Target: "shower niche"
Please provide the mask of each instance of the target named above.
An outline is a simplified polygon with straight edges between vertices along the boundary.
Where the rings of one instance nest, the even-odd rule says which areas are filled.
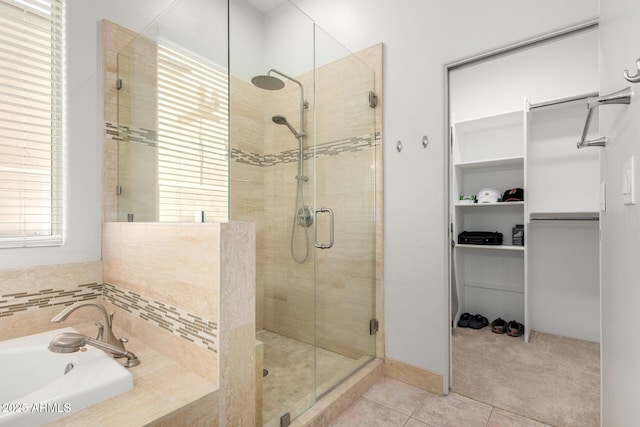
[[[256,224],[256,329],[258,373],[267,370],[268,376],[256,375],[256,425],[279,426],[281,417],[297,418],[321,396],[376,356],[376,336],[370,334],[369,325],[376,317],[376,284],[380,255],[381,188],[377,179],[381,164],[381,146],[375,118],[381,116],[381,106],[371,108],[368,96],[382,88],[374,70],[382,66],[382,49],[379,45],[353,55],[290,2],[178,0],[118,54],[117,84],[118,122],[106,124],[117,145],[117,169],[106,172],[107,181],[113,180],[114,193],[105,196],[107,220],[142,222],[250,222]]]

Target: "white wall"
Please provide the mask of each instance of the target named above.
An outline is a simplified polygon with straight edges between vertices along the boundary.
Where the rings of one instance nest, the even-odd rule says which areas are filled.
[[[290,3],[285,2],[265,15],[265,65],[266,69],[274,68],[290,76],[294,77],[313,70],[314,64],[314,22]]]
[[[637,332],[633,329],[640,297],[640,217],[639,205],[624,205],[622,201],[623,171],[624,162],[633,155],[640,160],[640,85],[628,83],[622,76],[623,70],[628,69],[635,75],[635,61],[640,55],[636,35],[640,20],[640,3],[635,0],[607,0],[601,2],[601,94],[607,94],[631,85],[635,93],[629,106],[612,105],[600,107],[600,132],[609,138],[604,153],[603,175],[607,186],[606,211],[602,216],[603,235],[601,240],[602,262],[601,282],[602,336],[601,357],[602,369],[602,426],[626,426],[637,425],[640,418],[640,405],[636,402],[640,392],[640,341]],[[640,182],[636,166],[635,185],[637,198]]]
[[[240,78],[248,82],[253,76],[266,74],[269,68],[265,63],[264,14],[259,10],[255,8],[244,0],[231,0],[229,6],[230,19],[229,28],[229,38],[230,50],[229,54],[230,64],[230,73],[233,77]]]
[[[228,21],[227,0],[183,0],[175,2],[168,13],[163,14],[144,30],[143,35],[151,39],[167,41],[179,50],[189,52],[209,61],[226,70],[228,62]]]
[[[98,23],[103,17],[137,31],[143,30],[172,0],[140,0],[133,2],[126,0],[67,0],[66,31],[66,136],[66,243],[60,247],[3,249],[0,255],[0,269],[4,269],[100,260],[101,256],[101,207],[102,141],[101,84],[100,75]]]
[[[598,14],[598,0],[530,0],[526,1],[488,0],[480,2],[472,0],[435,1],[415,0],[293,0],[299,7],[315,19],[317,23],[354,52],[378,42],[385,43],[384,100],[385,178],[385,297],[386,352],[389,357],[440,373],[445,373],[447,368],[447,241],[445,155],[444,65],[462,58],[595,18]],[[422,135],[428,135],[431,142],[426,150],[420,144]],[[403,140],[404,148],[400,155],[395,149],[396,140]]]
[[[455,115],[456,121],[460,121],[524,109],[523,100],[525,96],[532,104],[584,94],[598,91],[598,29],[591,29],[506,55],[473,65],[458,68],[450,73],[450,109]]]

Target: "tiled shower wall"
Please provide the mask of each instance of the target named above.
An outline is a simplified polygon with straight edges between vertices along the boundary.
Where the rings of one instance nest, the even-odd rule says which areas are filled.
[[[231,122],[231,218],[254,222],[257,226],[257,288],[256,325],[258,330],[265,328],[305,342],[314,342],[314,309],[317,316],[316,342],[322,347],[355,357],[373,352],[366,331],[375,305],[372,283],[376,283],[377,300],[381,300],[381,273],[382,227],[370,220],[382,221],[380,131],[381,107],[372,112],[367,105],[368,90],[381,90],[365,71],[351,57],[322,67],[316,71],[317,112],[314,111],[312,74],[297,76],[306,89],[305,96],[311,107],[305,112],[306,133],[305,174],[313,178],[313,154],[317,156],[316,166],[322,179],[305,183],[305,205],[313,205],[313,186],[327,199],[318,198],[317,205],[331,207],[340,218],[336,223],[336,244],[333,249],[317,253],[317,280],[314,288],[313,253],[305,263],[295,263],[290,256],[290,237],[295,199],[297,166],[296,159],[297,141],[287,128],[272,123],[272,115],[283,115],[299,130],[299,88],[288,82],[284,90],[272,92],[263,91],[232,77]],[[359,53],[373,66],[382,61],[382,46],[378,45]],[[298,226],[296,245],[304,246],[304,234]],[[317,129],[317,151],[313,152],[309,146]],[[366,175],[376,167],[376,186]],[[377,354],[383,356],[383,348],[378,348]],[[373,115],[378,121],[374,131]],[[313,239],[311,227],[307,238]],[[382,313],[381,301],[376,309]],[[315,114],[316,127],[311,125]]]

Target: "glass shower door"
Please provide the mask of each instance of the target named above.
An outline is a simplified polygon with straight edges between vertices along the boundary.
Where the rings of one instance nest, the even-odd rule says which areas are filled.
[[[313,142],[314,200],[316,225],[314,238],[315,252],[315,285],[316,397],[322,395],[375,356],[375,335],[370,334],[370,322],[375,318],[375,148],[376,144],[374,110],[370,105],[370,94],[374,88],[374,71],[338,43],[321,29],[316,26],[315,37],[315,124]]]

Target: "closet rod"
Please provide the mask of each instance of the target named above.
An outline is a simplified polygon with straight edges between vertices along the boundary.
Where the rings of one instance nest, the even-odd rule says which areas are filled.
[[[530,106],[530,110],[566,103],[584,100],[590,97],[595,97],[600,94],[597,92],[591,92],[591,93],[574,96],[555,100],[544,102],[533,104]]]
[[[602,105],[617,104],[630,104],[633,93],[630,87],[628,87],[613,93],[598,97],[591,97],[587,99],[587,104],[588,112],[581,139],[577,144],[577,149],[596,146],[597,147],[605,147],[607,141],[607,137],[601,137],[591,140],[586,140],[589,129],[593,111],[596,108]]]

